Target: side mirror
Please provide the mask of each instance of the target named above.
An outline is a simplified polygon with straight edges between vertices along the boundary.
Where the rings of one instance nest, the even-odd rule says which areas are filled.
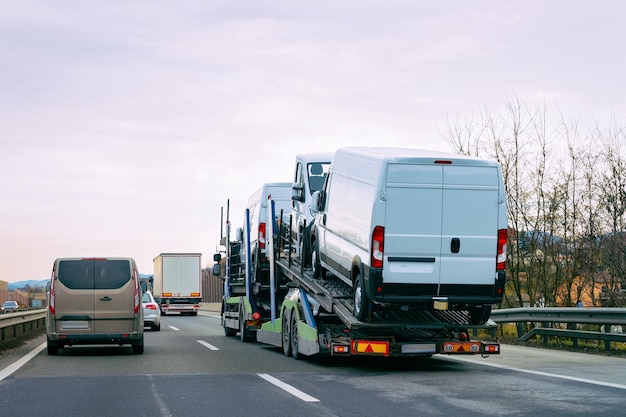
[[[315,191],[312,196],[312,200],[310,209],[313,215],[317,214],[317,213],[323,209],[322,204],[323,201],[322,196],[322,191]]]
[[[221,254],[219,253],[215,253],[217,254],[214,254],[213,258],[214,262],[219,263],[221,260]]]
[[[219,277],[221,274],[221,268],[219,263],[217,263],[213,265],[213,275]]]
[[[294,184],[292,187],[292,200],[295,201],[303,202],[305,201],[304,192],[304,188]]]

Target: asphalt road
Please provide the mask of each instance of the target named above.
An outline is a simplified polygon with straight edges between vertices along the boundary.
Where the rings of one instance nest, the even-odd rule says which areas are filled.
[[[76,347],[61,350],[59,356],[48,356],[44,349],[45,336],[0,358],[0,415],[5,416],[99,417],[116,416],[148,416],[152,417],[234,415],[273,416],[457,416],[622,416],[626,415],[626,359],[503,345],[502,355],[487,357],[435,357],[428,359],[317,358],[297,361],[282,355],[282,350],[255,343],[241,343],[238,337],[225,337],[217,319],[202,312],[196,317],[169,315],[163,318],[161,332],[145,332],[145,354],[134,355],[129,347]]]

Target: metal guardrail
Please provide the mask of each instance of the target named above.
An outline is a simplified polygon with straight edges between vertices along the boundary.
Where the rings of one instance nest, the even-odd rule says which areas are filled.
[[[626,308],[593,308],[565,307],[549,308],[527,307],[525,308],[497,309],[492,311],[491,320],[497,323],[517,323],[518,336],[520,341],[526,341],[537,335],[543,336],[544,345],[548,343],[548,337],[566,337],[572,339],[574,347],[578,347],[578,339],[592,339],[605,341],[605,350],[610,350],[612,342],[626,342],[626,333],[610,333],[610,327],[616,325],[626,325]],[[596,332],[577,330],[573,324],[589,324],[604,325],[608,331],[602,332]],[[523,323],[543,323],[534,328],[524,334]],[[553,328],[550,324],[563,323],[568,324],[567,329]]]
[[[30,309],[28,310],[19,310],[15,312],[5,312],[0,315],[0,347],[6,343],[33,334],[40,332],[45,329],[45,323],[46,309]]]

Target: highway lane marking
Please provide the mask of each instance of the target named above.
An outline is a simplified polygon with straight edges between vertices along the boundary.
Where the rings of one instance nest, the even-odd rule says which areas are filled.
[[[626,385],[594,380],[585,378],[575,377],[539,371],[529,370],[520,368],[516,368],[504,365],[492,363],[476,361],[468,358],[456,357],[448,357],[447,360],[453,360],[496,368],[506,370],[519,372],[529,374],[554,378],[595,385],[626,390]]]
[[[319,400],[305,393],[292,386],[281,381],[267,374],[256,374],[259,376],[274,385],[282,389],[300,399],[306,402],[319,402]]]
[[[169,328],[175,331],[180,331],[180,329],[170,325],[169,327],[168,325]]]
[[[196,340],[198,343],[206,347],[211,350],[216,351],[220,349],[216,347],[205,341],[201,340]]]
[[[0,381],[6,378],[16,371],[24,365],[47,347],[47,342],[44,342],[14,363],[8,366],[0,371]]]

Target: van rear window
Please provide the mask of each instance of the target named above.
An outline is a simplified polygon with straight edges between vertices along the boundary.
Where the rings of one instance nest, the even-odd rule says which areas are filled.
[[[66,260],[59,262],[58,278],[67,288],[80,290],[81,289],[89,290],[94,289],[116,289],[121,287],[127,283],[131,278],[130,263],[126,260]]]

